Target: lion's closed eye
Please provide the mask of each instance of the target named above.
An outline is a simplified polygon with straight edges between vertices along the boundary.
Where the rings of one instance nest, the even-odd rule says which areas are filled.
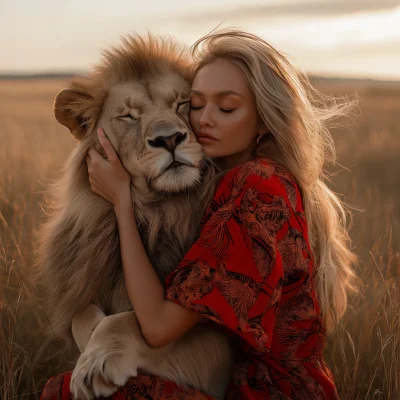
[[[137,120],[137,118],[136,118],[130,114],[126,114],[128,115],[125,115],[117,117],[118,120],[120,121],[131,122]]]

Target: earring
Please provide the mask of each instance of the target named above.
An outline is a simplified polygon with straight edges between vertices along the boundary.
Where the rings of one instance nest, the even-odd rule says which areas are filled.
[[[256,142],[258,146],[260,139],[265,135],[259,134],[261,135],[258,135]]]

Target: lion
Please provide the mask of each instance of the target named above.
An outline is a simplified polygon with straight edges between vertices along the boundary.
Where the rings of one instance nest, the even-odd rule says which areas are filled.
[[[135,34],[124,37],[120,46],[104,51],[102,61],[88,75],[74,79],[55,97],[54,110],[57,121],[69,129],[77,144],[62,170],[62,177],[47,188],[47,219],[39,229],[37,259],[38,277],[46,288],[46,302],[52,328],[57,335],[77,345],[81,353],[72,375],[71,390],[77,397],[109,396],[139,371],[159,376],[185,386],[193,387],[217,398],[222,398],[229,380],[234,360],[234,347],[231,338],[215,323],[199,323],[181,338],[161,348],[150,348],[143,338],[125,288],[116,218],[113,205],[91,190],[85,156],[91,145],[106,158],[96,135],[97,128],[102,126],[131,178],[131,194],[135,209],[135,215],[143,242],[153,266],[163,284],[167,275],[175,269],[198,236],[201,218],[215,188],[215,171],[210,160],[204,155],[188,121],[190,78],[190,61],[186,51],[171,39],[149,35],[145,38]]]

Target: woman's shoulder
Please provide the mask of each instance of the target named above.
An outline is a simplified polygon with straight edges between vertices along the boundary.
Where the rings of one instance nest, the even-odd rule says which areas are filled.
[[[288,185],[297,187],[297,185],[292,175],[287,168],[277,161],[273,159],[265,157],[258,157],[249,161],[248,161],[233,168],[226,176],[226,180],[224,183],[233,189],[239,187],[244,190],[255,185],[269,185],[280,182],[285,187]]]
[[[263,157],[257,157],[257,158],[246,162],[231,169],[221,182],[217,197],[223,196],[225,199],[230,198],[240,199],[249,190],[274,196],[278,196],[284,198],[285,202],[295,211],[303,210],[303,206],[299,188],[295,180],[292,175],[286,167],[274,159]]]

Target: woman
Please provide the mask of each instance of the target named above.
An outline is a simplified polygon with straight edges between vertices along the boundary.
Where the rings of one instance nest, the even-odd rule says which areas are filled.
[[[353,266],[357,257],[350,251],[344,208],[339,198],[323,183],[325,162],[334,162],[334,148],[325,121],[344,113],[346,106],[326,105],[321,94],[315,91],[304,77],[300,76],[282,55],[257,36],[234,30],[227,30],[207,35],[194,45],[195,62],[191,94],[190,123],[206,154],[213,158],[220,173],[220,180],[212,200],[203,217],[201,234],[176,270],[167,277],[167,289],[165,293],[150,263],[139,236],[129,192],[130,178],[103,132],[99,130],[99,138],[108,156],[108,162],[93,149],[89,150],[87,160],[92,190],[114,204],[118,222],[126,286],[145,339],[152,346],[162,346],[180,337],[194,325],[205,318],[222,325],[237,338],[241,352],[225,397],[231,399],[338,399],[332,375],[323,359],[326,331],[334,327],[346,309],[348,290],[355,290]],[[116,393],[112,398],[161,399],[204,399],[208,397],[194,390],[183,390],[173,383],[153,376],[139,375]],[[49,380],[40,398],[69,398],[70,372]],[[160,315],[165,323],[162,330],[156,328]],[[198,52],[201,43],[206,45],[203,52]]]

